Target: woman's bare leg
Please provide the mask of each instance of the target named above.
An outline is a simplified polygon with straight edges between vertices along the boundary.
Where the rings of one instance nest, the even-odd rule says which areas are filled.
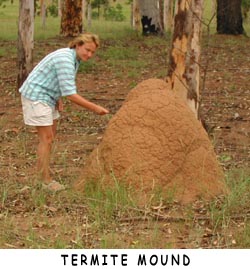
[[[49,170],[50,156],[52,144],[54,137],[53,126],[38,126],[36,127],[38,134],[39,142],[37,150],[37,166],[39,175],[45,183],[48,183],[52,181]]]
[[[62,185],[58,182],[54,180],[51,178],[49,165],[50,163],[50,155],[53,141],[55,137],[56,133],[56,125],[57,125],[56,121],[54,121],[52,126],[41,126],[37,127],[39,141],[37,153],[38,159],[37,163],[38,171],[39,175],[41,176],[44,183],[46,183],[48,190],[53,191],[60,191],[65,189],[64,185]]]

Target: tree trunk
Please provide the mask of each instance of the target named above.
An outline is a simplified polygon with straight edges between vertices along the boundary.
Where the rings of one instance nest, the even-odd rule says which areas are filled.
[[[45,4],[44,0],[40,0],[40,5],[41,15],[40,13],[42,20],[42,27],[45,28],[46,22],[46,2]]]
[[[198,113],[199,103],[199,71],[200,49],[201,20],[202,16],[203,0],[179,0],[177,13],[175,17],[175,24],[172,43],[172,47],[169,60],[170,64],[167,81],[171,83],[171,87],[188,105],[195,114],[198,119],[199,117]]]
[[[139,4],[141,16],[141,20],[143,33],[144,35],[157,34],[162,33],[162,30],[160,24],[160,17],[159,4],[159,0],[139,0]]]
[[[63,36],[69,37],[78,36],[81,32],[82,34],[82,0],[74,0],[76,1],[69,0],[65,0],[62,7],[61,28],[61,32],[59,33]]]
[[[62,14],[62,6],[63,0],[58,0],[58,17],[61,18]]]
[[[87,0],[82,0],[82,18],[83,24],[86,28],[87,16],[86,17],[87,14],[87,4],[88,6]]]
[[[140,11],[139,4],[138,0],[133,0],[133,10],[132,15],[133,13],[132,19],[133,17],[132,21],[133,29],[134,29],[139,32],[140,26]]]
[[[134,5],[134,1],[130,2],[130,24],[133,29],[134,27],[134,21],[133,23],[134,17],[134,9],[133,11]]]
[[[34,1],[26,0],[19,0],[19,12],[18,35],[18,74],[17,83],[18,89],[27,77],[33,67],[33,59],[34,37]]]
[[[87,14],[88,28],[90,29],[92,25],[92,10],[91,1],[89,0],[88,3]]]
[[[239,35],[244,33],[242,16],[241,5],[242,0],[217,0],[217,30],[218,34],[224,34]]]
[[[173,26],[173,20],[174,4],[174,0],[164,0],[164,27],[165,31],[170,32],[172,32]]]
[[[164,0],[158,0],[159,14],[159,23],[162,34],[164,31]]]
[[[216,14],[217,10],[217,0],[212,0],[212,14]]]

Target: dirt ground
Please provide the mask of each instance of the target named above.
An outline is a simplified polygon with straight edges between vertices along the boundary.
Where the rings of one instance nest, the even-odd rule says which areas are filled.
[[[136,46],[140,52],[137,56],[138,61],[147,59],[147,65],[135,75],[131,75],[124,59],[115,65],[111,64],[108,59],[102,57],[101,54],[96,56],[94,68],[78,75],[77,82],[79,93],[87,98],[108,108],[112,114],[108,116],[100,117],[79,108],[65,101],[65,108],[60,121],[54,149],[51,167],[56,178],[70,185],[80,174],[87,157],[99,142],[110,118],[119,108],[130,90],[140,81],[153,77],[164,78],[167,71],[166,54],[166,46],[161,42],[151,48],[148,36],[147,41],[134,39],[123,41],[124,50],[128,46]],[[206,83],[202,86],[201,97],[201,114],[206,123],[218,157],[225,171],[230,169],[241,168],[248,171],[250,164],[250,92],[249,84],[250,66],[250,39],[242,36],[238,37],[215,35],[211,37],[209,48],[204,45],[202,53],[201,68],[202,79]],[[16,89],[16,63],[15,42],[9,42],[1,41],[0,44],[6,52],[4,56],[0,56],[1,61],[0,70],[1,99],[0,104],[0,183],[3,187],[10,181],[20,184],[22,190],[34,176],[35,170],[36,146],[37,140],[34,130],[24,126],[23,122],[19,95]],[[58,38],[36,43],[34,56],[36,62],[49,52],[60,47],[63,42]],[[127,246],[131,247],[135,234],[147,237],[149,228],[145,228],[145,222],[133,224],[131,229],[119,237],[119,241],[130,242]],[[12,205],[10,211],[14,214],[16,223],[25,223],[32,216],[23,213],[24,205],[20,208],[12,195],[7,205]],[[193,247],[197,245],[185,244],[187,227],[179,234],[179,244],[174,244],[174,247]],[[117,41],[104,42],[101,50],[105,51]],[[5,193],[3,193],[0,216],[2,217],[7,207],[3,203]],[[172,231],[167,224],[163,230],[169,237]],[[5,247],[24,247],[10,241]],[[98,247],[90,240],[86,246],[90,247]],[[200,246],[209,246],[207,238]],[[43,228],[45,224],[37,222],[38,228]],[[45,229],[42,236],[51,233]],[[115,247],[125,247],[116,242]],[[200,210],[199,205],[194,205],[195,209]],[[107,233],[106,241],[110,240]],[[59,215],[55,221],[59,222]],[[116,73],[119,68],[121,73]],[[53,207],[50,211],[54,214]],[[22,211],[20,215],[18,209]]]

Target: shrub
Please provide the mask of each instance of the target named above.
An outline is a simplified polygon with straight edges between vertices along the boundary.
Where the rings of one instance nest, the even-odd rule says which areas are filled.
[[[126,18],[122,12],[122,5],[118,4],[114,7],[108,7],[105,9],[104,18],[109,21],[124,21]]]

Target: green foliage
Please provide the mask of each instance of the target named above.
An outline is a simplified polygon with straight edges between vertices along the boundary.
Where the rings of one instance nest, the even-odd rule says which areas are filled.
[[[250,10],[250,0],[242,0],[242,9],[243,17],[246,19],[248,17],[248,13]]]
[[[109,4],[109,1],[107,0],[93,0],[95,1],[91,1],[91,5],[92,9],[97,9],[97,11],[92,11],[92,18],[96,19],[100,17],[100,10],[101,6],[105,6],[103,7],[107,8]]]
[[[47,7],[47,10],[50,16],[51,15],[53,17],[57,17],[58,15],[58,2],[57,0],[53,0],[51,4]]]
[[[3,8],[7,7],[4,5],[5,2],[10,1],[11,4],[13,4],[13,0],[0,0],[0,8],[2,6]]]
[[[91,1],[91,4],[92,8],[99,8],[103,5],[107,5],[106,6],[110,3],[109,2],[108,0],[93,0],[95,1]]]
[[[122,5],[118,4],[114,7],[109,7],[105,9],[104,17],[106,20],[113,21],[123,21],[127,18],[123,15],[122,10]]]
[[[46,16],[48,16],[48,15],[52,17],[58,17],[58,2],[57,0],[53,0],[50,5],[49,4],[46,8]],[[36,15],[40,15],[41,13],[41,7],[37,1],[35,1],[35,13]]]
[[[250,0],[242,0],[242,7],[244,8],[248,8],[249,10],[250,6]]]

